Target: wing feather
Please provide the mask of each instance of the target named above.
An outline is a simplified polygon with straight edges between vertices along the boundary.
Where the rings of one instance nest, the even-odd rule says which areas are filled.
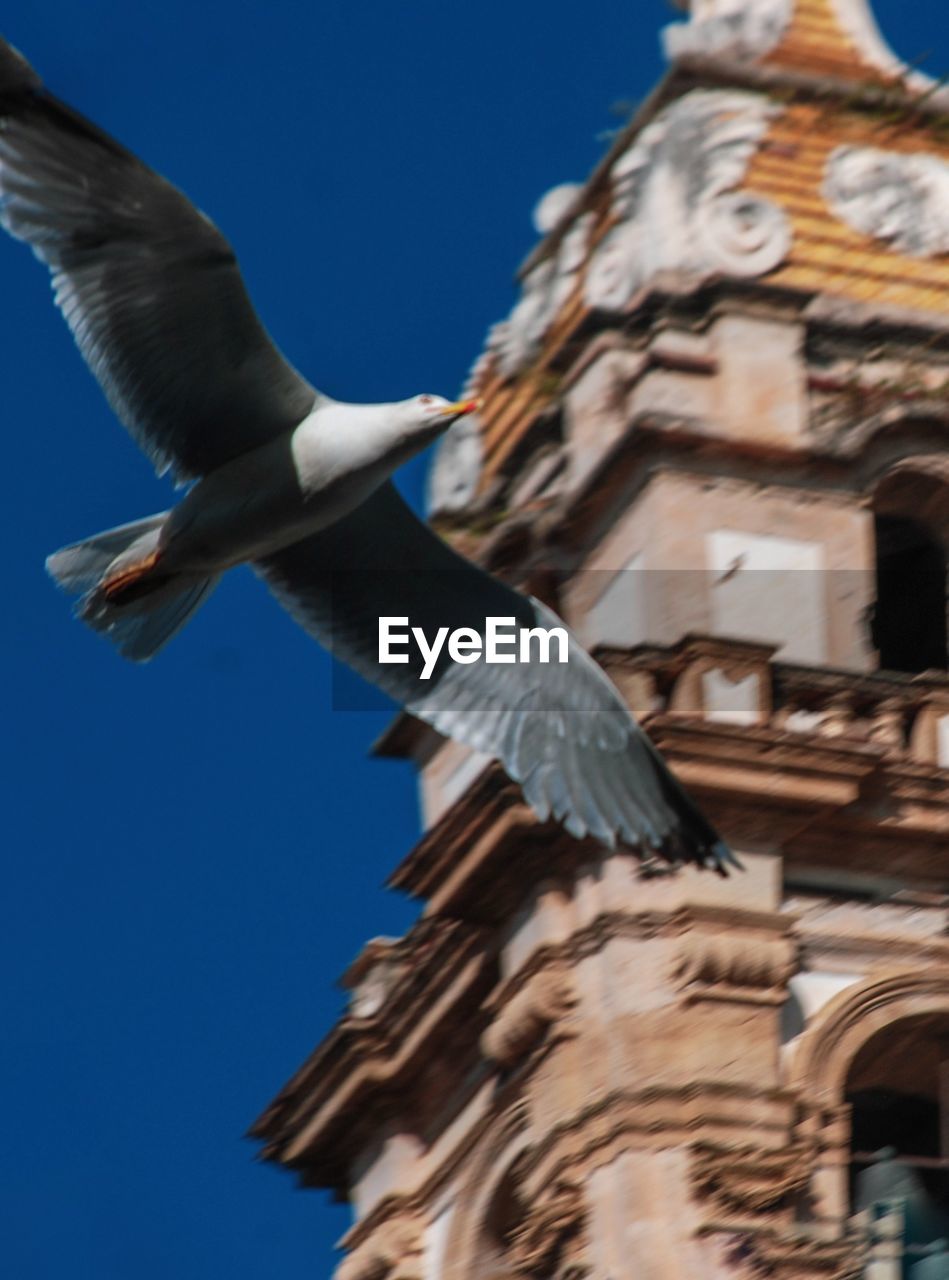
[[[249,300],[232,249],[216,227],[175,188],[102,131],[46,92],[30,66],[0,39],[0,225],[27,244],[51,272],[55,298],[83,356],[116,413],[160,471],[171,469],[180,480],[199,477],[235,456],[269,441],[299,423],[314,405],[317,393],[284,359],[263,328]]]
[[[668,769],[603,672],[571,636],[568,663],[493,664],[441,662],[430,680],[421,680],[421,662],[410,647],[410,663],[394,666],[378,662],[378,617],[406,617],[431,638],[440,626],[472,628],[484,636],[486,617],[514,617],[517,627],[564,625],[539,602],[522,595],[459,556],[415,516],[389,483],[339,524],[261,561],[255,567],[279,600],[309,633],[363,676],[439,731],[499,759],[541,817],[553,814],[576,836],[592,835],[611,847],[617,843],[722,869],[734,857]]]

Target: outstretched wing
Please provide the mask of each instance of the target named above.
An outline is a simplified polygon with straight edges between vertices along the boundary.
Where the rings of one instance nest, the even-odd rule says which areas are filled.
[[[457,554],[413,514],[390,483],[354,513],[330,528],[257,563],[256,568],[281,603],[305,629],[341,659],[440,732],[499,759],[542,819],[554,815],[578,838],[589,833],[611,847],[617,842],[722,869],[733,856],[666,766],[604,673],[571,636],[567,663],[532,661],[528,664],[456,663],[443,654],[430,680],[421,679],[421,660],[412,645],[408,664],[391,665],[378,662],[379,617],[406,617],[431,640],[440,627],[469,627],[483,636],[487,617],[512,618],[518,628],[563,626],[543,605],[516,592]]]
[[[179,479],[194,478],[296,426],[312,408],[317,394],[282,357],[263,328],[249,300],[231,247],[211,222],[176,189],[103,132],[46,92],[32,69],[11,46],[0,39],[0,222],[12,235],[27,242],[52,273],[55,296],[82,353],[118,416],[161,472],[171,469]]]

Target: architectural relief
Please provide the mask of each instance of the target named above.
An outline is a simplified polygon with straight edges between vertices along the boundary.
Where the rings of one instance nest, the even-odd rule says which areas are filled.
[[[539,1043],[553,1025],[565,1017],[576,1003],[576,997],[567,973],[560,969],[548,969],[537,974],[528,986],[503,1007],[482,1037],[481,1046],[485,1056],[505,1066],[511,1066]]]
[[[621,311],[641,285],[661,270],[750,277],[760,276],[778,266],[791,247],[788,218],[778,206],[753,194],[737,191],[756,147],[780,107],[758,95],[727,90],[694,90],[669,106],[639,134],[612,169],[612,213],[617,222],[595,249],[587,272],[585,296],[590,307]]]
[[[675,967],[675,977],[681,988],[694,998],[698,996],[728,998],[744,997],[771,1000],[784,999],[786,985],[796,969],[796,946],[791,939],[782,937],[766,939],[749,934],[721,933],[710,934],[696,931],[688,934],[682,939]]]
[[[887,242],[896,250],[914,257],[929,257],[949,253],[949,163],[936,156],[920,152],[911,154],[891,152],[876,148],[843,146],[834,150],[828,158],[824,182],[824,193],[829,205],[838,217],[856,230]]]
[[[586,1272],[573,1254],[572,1245],[576,1244],[582,1230],[585,1210],[581,1185],[572,1181],[560,1181],[553,1186],[548,1193],[530,1207],[522,1221],[514,1231],[508,1252],[508,1258],[513,1275],[548,1280],[578,1280]]]
[[[692,0],[690,21],[667,26],[663,32],[663,43],[666,56],[672,60],[685,56],[718,56],[741,61],[755,61],[763,57],[777,45],[788,26],[792,14],[793,0]]]
[[[700,1143],[693,1150],[692,1183],[696,1195],[701,1199],[709,1199],[722,1211],[755,1214],[771,1212],[785,1206],[808,1185],[813,1165],[813,1150],[804,1144],[788,1145],[774,1151],[752,1146],[738,1147]]]

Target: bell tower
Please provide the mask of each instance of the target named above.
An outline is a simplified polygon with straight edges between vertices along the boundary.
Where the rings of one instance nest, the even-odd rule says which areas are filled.
[[[949,494],[949,92],[899,63],[883,42],[865,0],[695,0],[662,35],[670,70],[586,182],[549,191],[534,211],[540,241],[521,270],[517,305],[491,330],[465,390],[484,399],[480,422],[465,419],[439,450],[431,479],[431,519],[465,553],[554,605],[584,640],[747,869],[724,880],[691,867],[675,873],[539,824],[499,767],[402,716],[377,748],[417,762],[426,831],[390,882],[420,902],[419,920],[402,939],[373,939],[348,970],[349,1010],[253,1126],[265,1157],[350,1201],[354,1218],[336,1280],[711,1280],[764,1276],[788,1280],[943,1280],[949,1264],[949,1062],[949,691],[946,608]]]

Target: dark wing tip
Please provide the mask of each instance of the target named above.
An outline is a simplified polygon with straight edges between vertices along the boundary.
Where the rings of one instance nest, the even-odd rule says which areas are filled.
[[[715,870],[721,877],[728,877],[730,873],[730,868],[740,871],[745,871],[745,866],[724,841],[719,840],[706,854],[704,865],[710,869]]]
[[[27,60],[11,45],[0,36],[0,96],[15,95],[25,91],[36,90],[42,87],[40,78]]]

